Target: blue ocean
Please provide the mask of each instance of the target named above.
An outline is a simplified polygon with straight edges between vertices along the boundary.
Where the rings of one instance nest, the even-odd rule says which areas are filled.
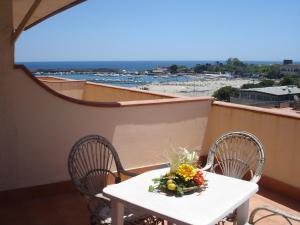
[[[53,76],[72,79],[79,80],[85,80],[97,83],[100,83],[112,85],[126,87],[135,87],[144,85],[149,84],[156,84],[170,82],[178,82],[191,81],[197,78],[193,76],[183,75],[177,76],[179,75],[164,75],[160,76],[148,75],[143,75],[121,74],[80,74],[74,73],[72,74],[58,74],[52,75],[51,73],[51,76]],[[47,76],[47,74],[46,74],[42,76]]]
[[[132,71],[136,71],[147,70],[152,69],[158,67],[165,67],[169,66],[173,64],[191,67],[195,66],[197,64],[204,64],[209,63],[213,64],[217,61],[209,61],[202,60],[198,61],[75,61],[63,62],[65,61],[57,62],[18,62],[24,64],[30,69],[34,70],[35,69],[94,69],[101,68],[116,69]],[[259,64],[267,64],[282,63],[278,61],[245,61],[246,63]],[[221,63],[225,63],[225,61],[220,60]]]

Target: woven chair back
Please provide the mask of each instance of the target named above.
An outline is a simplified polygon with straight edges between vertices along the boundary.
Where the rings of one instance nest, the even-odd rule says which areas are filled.
[[[219,138],[213,144],[210,149],[208,157],[208,164],[211,164],[210,168],[211,172],[216,172],[228,176],[241,179],[248,179],[253,182],[258,182],[261,176],[265,160],[264,154],[263,147],[262,143],[254,135],[247,132],[230,132],[224,134]]]
[[[104,187],[106,187],[108,183],[110,178],[115,179],[114,182],[118,182],[120,179],[119,167],[120,161],[116,151],[110,142],[105,138],[101,136],[97,135],[89,135],[82,138],[74,144],[69,155],[68,164],[69,173],[71,177],[72,181],[79,192],[85,195],[93,197],[97,193],[101,193]],[[116,172],[111,171],[115,170]]]

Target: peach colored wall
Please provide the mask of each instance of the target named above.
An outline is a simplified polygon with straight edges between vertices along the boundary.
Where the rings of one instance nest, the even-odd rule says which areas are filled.
[[[70,79],[61,79],[63,78],[48,76],[50,77],[46,76],[48,77],[44,76],[36,76],[36,78],[37,78],[41,81],[67,81]]]
[[[170,98],[163,95],[155,94],[151,94],[150,92],[138,91],[116,88],[111,86],[98,84],[90,82],[87,82],[85,86],[83,98],[83,100],[94,101],[103,101],[107,102],[122,101],[146,100],[157,99],[168,98]]]
[[[165,162],[165,153],[170,147],[187,146],[197,149],[201,149],[211,105],[211,100],[202,101],[172,102],[170,98],[170,103],[143,105],[116,107],[111,108],[82,105],[67,101],[52,94],[39,85],[21,69],[14,69],[0,86],[1,94],[5,96],[7,104],[5,107],[6,113],[1,109],[0,118],[4,118],[9,121],[3,129],[9,131],[1,133],[1,140],[5,140],[0,146],[10,146],[10,149],[1,149],[0,162],[0,190],[4,190],[50,183],[70,179],[67,170],[67,159],[69,151],[76,140],[87,134],[100,134],[108,138],[115,146],[126,168],[132,168],[157,164]]]
[[[41,81],[75,81],[70,79],[65,79],[65,78],[63,79],[58,77],[48,76],[35,76]]]
[[[12,1],[0,1],[0,80],[1,82],[1,77],[6,76],[5,71],[10,70],[11,70],[12,67],[14,62],[14,42],[12,41],[13,25],[13,17],[12,13],[13,9],[13,5]]]
[[[83,81],[79,81],[68,79],[59,78],[51,77],[38,77],[38,79],[44,83],[52,89],[64,95],[77,99],[95,102],[114,102],[129,101],[144,100],[167,99],[176,97],[177,96],[172,96],[144,91],[131,89],[127,88],[115,87],[110,85],[106,85]],[[80,82],[77,85],[76,82]]]
[[[299,162],[300,156],[300,115],[298,118],[272,114],[272,109],[262,109],[255,107],[240,106],[235,104],[215,102],[212,106],[211,112],[209,118],[208,132],[205,138],[205,149],[208,150],[209,145],[223,133],[229,131],[248,131],[256,135],[263,142],[266,158],[266,162],[263,174],[270,177],[288,184],[292,186],[300,188],[300,181],[299,176],[300,166]]]
[[[10,160],[8,163],[5,159],[10,157],[10,159],[15,157],[14,150],[16,147],[15,138],[14,138],[17,134],[14,118],[11,113],[14,109],[14,105],[10,104],[10,99],[8,96],[8,90],[4,90],[4,88],[7,84],[7,80],[12,70],[14,61],[14,44],[11,39],[13,30],[12,5],[12,1],[0,1],[0,127],[1,125],[0,134],[0,186],[4,185],[9,178],[13,165]]]
[[[74,98],[78,99],[82,99],[84,88],[86,82],[84,81],[59,81],[38,79],[40,80],[49,87],[54,90],[64,95]]]

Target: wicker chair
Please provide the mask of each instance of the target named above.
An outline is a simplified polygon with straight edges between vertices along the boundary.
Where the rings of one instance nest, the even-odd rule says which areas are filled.
[[[82,138],[74,144],[69,155],[68,162],[68,169],[73,183],[78,191],[86,198],[91,216],[91,225],[100,224],[111,224],[111,219],[110,200],[102,195],[103,198],[95,197],[96,194],[102,193],[104,187],[111,181],[118,183],[121,181],[121,174],[128,176],[134,176],[135,174],[125,171],[121,163],[118,155],[115,149],[107,139],[98,135],[90,135]],[[124,224],[159,224],[163,221],[150,215],[144,215],[132,210],[125,208],[124,217]],[[112,172],[113,168],[116,172]]]
[[[274,216],[280,216],[287,221],[288,224],[292,225],[292,221],[295,221],[300,222],[300,216],[297,216],[292,214],[285,211],[274,208],[272,208],[268,206],[260,206],[262,207],[258,207],[253,210],[250,215],[249,222],[247,225],[253,225],[262,220],[269,217]],[[270,213],[270,214],[263,216],[256,220],[254,220],[255,217],[257,212],[259,212],[260,211],[266,211]],[[262,222],[261,224],[263,224]]]
[[[247,179],[256,183],[260,180],[265,160],[264,154],[263,147],[260,141],[253,135],[247,132],[229,132],[224,134],[213,143],[209,151],[208,157],[206,165],[202,169],[228,176],[240,179]],[[232,214],[229,215],[220,222],[224,224],[224,220],[232,222],[236,225],[236,209]]]

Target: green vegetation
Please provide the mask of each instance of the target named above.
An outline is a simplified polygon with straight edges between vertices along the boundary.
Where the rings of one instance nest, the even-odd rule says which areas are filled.
[[[169,69],[170,73],[174,74],[177,73],[184,73],[191,72],[191,68],[189,68],[185,66],[179,66],[175,64],[174,64],[170,66]]]
[[[177,73],[178,67],[178,66],[174,64],[170,66],[169,69],[172,74]]]
[[[215,64],[197,64],[193,69],[193,70],[195,73],[212,72],[218,72],[225,73],[227,71],[224,66],[224,64],[217,61]]]
[[[212,72],[220,72],[222,73],[229,72],[235,75],[246,76],[257,75],[261,75],[271,79],[277,79],[282,77],[280,73],[280,65],[274,64],[275,65],[254,64],[250,64],[244,63],[237,58],[229,58],[226,62],[226,64],[221,63],[217,61],[215,64],[197,64],[193,69],[195,73]]]
[[[185,66],[178,66],[178,67],[177,71],[180,72],[184,73],[191,72],[191,69]]]
[[[241,87],[241,89],[258,88],[267,87],[273,86],[275,85],[275,81],[273,80],[262,80],[261,82],[254,84],[256,83],[251,83],[243,84]]]
[[[253,83],[248,83],[241,86],[241,89],[258,88],[268,87],[275,86],[282,86],[291,85],[295,85],[299,87],[300,87],[300,78],[295,76],[284,76],[279,82],[275,82],[277,81],[267,79],[255,84]]]
[[[291,76],[285,76],[284,78],[280,80],[279,84],[280,86],[291,85],[297,85],[295,86],[300,87],[300,79],[299,77]]]
[[[231,86],[226,86],[224,87],[223,87],[214,92],[213,97],[214,97],[218,100],[223,101],[230,102],[230,97],[238,97],[239,95],[239,89],[237,88],[235,88]]]
[[[205,73],[203,72],[214,73],[220,73],[224,74],[224,73],[228,72],[234,75],[243,76],[262,76],[269,79],[279,79],[283,77],[283,74],[280,73],[280,64],[265,65],[267,64],[248,64],[241,61],[237,58],[229,58],[226,63],[222,63],[218,61],[212,64],[208,63],[204,64],[198,64],[192,68],[184,67],[186,66],[181,66],[173,65],[169,67],[170,73],[184,72]]]
[[[282,75],[280,73],[280,65],[274,64],[275,65],[271,65],[268,67],[266,77],[272,79],[277,79],[282,77]]]

